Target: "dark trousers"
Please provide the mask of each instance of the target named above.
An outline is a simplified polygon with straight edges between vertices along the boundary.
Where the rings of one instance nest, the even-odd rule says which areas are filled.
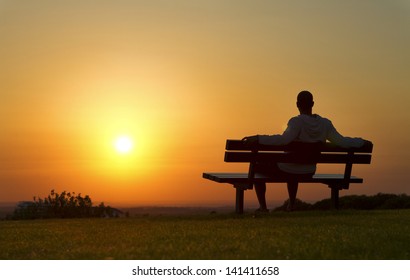
[[[305,174],[294,174],[283,171],[275,164],[256,164],[254,168],[255,174],[259,173],[260,174],[266,175],[270,177],[283,179],[287,182],[287,186],[289,197],[289,201],[288,210],[292,211],[295,203],[297,194],[298,186],[298,180],[310,178],[313,176],[313,173]],[[266,199],[266,183],[255,183],[255,190],[260,207],[261,210],[267,210]]]

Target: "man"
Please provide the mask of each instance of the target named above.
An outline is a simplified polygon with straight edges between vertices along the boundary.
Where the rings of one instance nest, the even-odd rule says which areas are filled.
[[[331,121],[316,114],[312,114],[312,110],[314,103],[312,94],[308,91],[301,91],[297,97],[297,107],[301,115],[294,117],[289,120],[287,128],[282,135],[260,135],[245,137],[243,141],[253,142],[256,141],[261,144],[268,145],[285,145],[295,141],[310,143],[329,141],[339,146],[347,148],[352,147],[361,147],[369,142],[360,138],[355,138],[345,137],[339,134],[333,125]],[[288,210],[293,211],[298,188],[298,179],[302,179],[308,177],[312,177],[316,170],[316,164],[310,164],[278,163],[276,166],[257,164],[255,167],[255,172],[268,174],[270,176],[283,176],[287,178],[288,182],[287,187],[288,187],[289,201]],[[260,206],[257,212],[268,212],[265,195],[266,191],[266,183],[256,183],[255,190]]]

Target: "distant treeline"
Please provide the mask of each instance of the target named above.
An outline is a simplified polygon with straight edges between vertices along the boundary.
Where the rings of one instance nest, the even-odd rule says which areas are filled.
[[[373,196],[359,195],[354,195],[344,196],[339,198],[339,209],[355,209],[359,210],[394,209],[410,209],[410,196],[403,194],[398,195],[394,194],[389,194],[379,193]],[[296,206],[296,210],[302,211],[305,210],[327,210],[332,209],[332,203],[331,199],[325,199],[312,204],[297,200]],[[285,210],[289,201],[285,201],[285,203],[281,206],[276,208],[275,211]]]
[[[6,217],[9,219],[36,219],[59,218],[79,218],[102,217],[117,217],[122,214],[122,212],[109,206],[105,206],[103,202],[97,206],[93,206],[91,198],[87,195],[84,197],[80,194],[77,195],[74,193],[64,191],[60,194],[52,190],[48,196],[44,198],[38,198],[34,197],[32,201],[20,202],[12,215]]]

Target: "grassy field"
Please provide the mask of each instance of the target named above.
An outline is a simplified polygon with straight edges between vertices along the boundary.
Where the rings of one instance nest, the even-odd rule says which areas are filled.
[[[32,220],[26,221],[0,221],[0,259],[192,259],[326,259],[410,259],[410,210],[387,210],[385,211],[354,211],[296,212],[290,213],[276,212],[256,217],[251,214],[240,216],[233,214],[208,214],[184,216],[143,216],[127,218],[107,219]]]

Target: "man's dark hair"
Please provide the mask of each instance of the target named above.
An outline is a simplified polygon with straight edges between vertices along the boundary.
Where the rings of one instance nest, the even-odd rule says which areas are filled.
[[[304,90],[299,93],[297,97],[297,107],[300,108],[309,108],[313,107],[314,102],[313,101],[313,95],[308,91]]]

